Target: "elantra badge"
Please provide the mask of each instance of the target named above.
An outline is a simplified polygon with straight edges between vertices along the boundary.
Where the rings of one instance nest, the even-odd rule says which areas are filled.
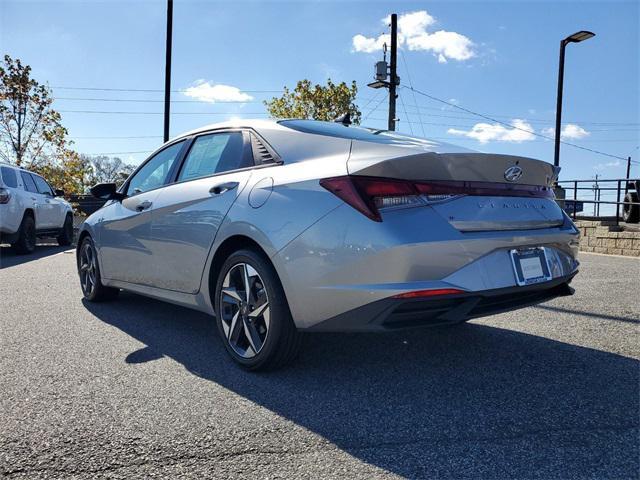
[[[518,180],[522,175],[523,174],[523,170],[518,166],[513,166],[504,171],[504,177],[507,181],[514,182]]]

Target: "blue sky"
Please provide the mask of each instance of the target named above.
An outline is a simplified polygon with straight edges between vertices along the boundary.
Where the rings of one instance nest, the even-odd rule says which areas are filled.
[[[280,2],[218,1],[202,2],[175,0],[172,89],[182,91],[195,86],[191,97],[179,92],[173,93],[171,135],[234,116],[265,117],[262,100],[306,77],[316,82],[356,80],[360,88],[358,102],[369,126],[385,127],[387,111],[381,92],[366,87],[372,76],[374,62],[382,58],[376,38],[387,30],[383,20],[392,11],[401,15],[402,53],[399,59],[401,82],[434,96],[548,136],[554,118],[559,40],[582,28],[596,33],[596,38],[567,47],[564,114],[567,141],[622,157],[639,157],[639,34],[640,2],[363,2]],[[146,157],[145,152],[155,149],[162,141],[162,92],[164,81],[164,41],[166,5],[164,1],[116,2],[40,2],[3,0],[0,5],[0,43],[3,51],[31,65],[35,78],[52,86],[56,103],[78,151],[86,153],[113,153],[135,164]],[[552,161],[553,143],[518,130],[510,130],[401,88],[398,107],[399,131],[445,140],[482,151],[523,155]],[[626,162],[563,145],[561,161],[564,178],[623,177]],[[122,91],[74,90],[60,87],[126,89]],[[237,101],[233,103],[197,101],[210,99]],[[139,113],[79,113],[81,112],[143,112]],[[150,92],[127,91],[132,89],[159,90]]]

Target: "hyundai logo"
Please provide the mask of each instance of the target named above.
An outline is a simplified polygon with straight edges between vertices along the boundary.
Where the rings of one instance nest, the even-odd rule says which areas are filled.
[[[523,174],[523,170],[518,166],[513,166],[504,171],[504,177],[507,181],[514,182],[518,180],[522,175]]]

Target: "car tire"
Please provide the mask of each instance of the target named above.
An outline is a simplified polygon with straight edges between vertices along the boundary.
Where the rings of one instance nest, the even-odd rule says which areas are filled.
[[[57,241],[60,246],[67,246],[72,244],[74,235],[73,230],[73,219],[71,214],[67,214],[65,220],[65,221],[60,233],[57,237]]]
[[[23,218],[19,229],[17,241],[12,245],[16,252],[20,254],[29,254],[33,253],[36,247],[36,231],[35,220],[33,215],[26,213]]]
[[[624,198],[624,202],[630,202],[637,203],[634,205],[623,205],[623,221],[627,223],[638,223],[640,220],[640,205],[638,205],[639,200],[639,196],[637,192],[628,192]]]
[[[120,290],[115,288],[109,287],[102,284],[96,248],[90,236],[84,238],[78,251],[77,262],[77,266],[82,290],[84,298],[91,302],[99,302],[111,300],[117,297]]]
[[[301,337],[293,321],[282,285],[272,264],[260,253],[248,249],[234,252],[227,258],[219,272],[216,284],[214,301],[218,331],[227,351],[238,364],[249,370],[271,370],[284,366],[295,358],[300,349]]]

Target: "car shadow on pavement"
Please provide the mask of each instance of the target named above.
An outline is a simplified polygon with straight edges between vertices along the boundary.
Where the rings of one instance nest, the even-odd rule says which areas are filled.
[[[56,242],[52,243],[38,243],[38,244],[34,252],[30,254],[18,254],[10,245],[0,245],[0,269],[13,267],[60,253],[75,247],[72,246],[60,246]]]
[[[637,475],[639,464],[636,452],[639,403],[638,361],[622,356],[514,331],[472,323],[445,329],[425,329],[385,334],[316,334],[304,336],[302,353],[295,364],[280,371],[259,374],[245,372],[230,361],[209,316],[124,292],[118,301],[101,304],[84,303],[95,316],[146,345],[122,359],[133,365],[168,356],[199,377],[216,383],[321,436],[357,459],[404,477],[546,478],[591,477],[627,478]]]
[[[595,313],[591,312],[587,312],[580,310],[574,310],[555,306],[545,305],[536,305],[534,308],[555,312],[566,314],[578,315],[593,318],[604,320],[609,320],[630,323],[640,324],[640,319],[636,318],[632,318],[614,315],[609,315],[598,312]]]

